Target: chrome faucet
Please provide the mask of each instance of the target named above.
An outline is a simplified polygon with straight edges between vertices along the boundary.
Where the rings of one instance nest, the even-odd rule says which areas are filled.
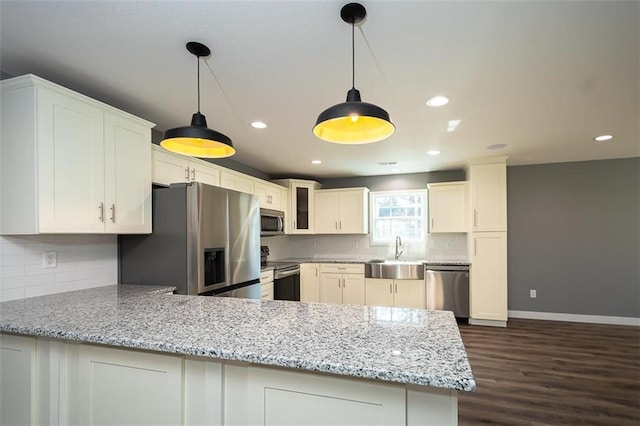
[[[402,241],[400,236],[396,236],[395,243],[395,260],[398,260],[401,254],[402,256],[403,252],[401,249],[399,252],[399,249],[402,245]]]

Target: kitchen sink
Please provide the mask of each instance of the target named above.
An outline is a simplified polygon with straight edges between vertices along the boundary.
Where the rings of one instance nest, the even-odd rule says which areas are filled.
[[[422,261],[409,261],[372,259],[372,260],[365,264],[365,278],[402,279],[424,279],[424,266]]]

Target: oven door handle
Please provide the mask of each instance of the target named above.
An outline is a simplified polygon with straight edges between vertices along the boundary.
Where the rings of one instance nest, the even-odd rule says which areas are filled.
[[[300,268],[296,268],[294,269],[283,271],[275,271],[274,275],[274,279],[279,279],[299,274],[300,272]]]

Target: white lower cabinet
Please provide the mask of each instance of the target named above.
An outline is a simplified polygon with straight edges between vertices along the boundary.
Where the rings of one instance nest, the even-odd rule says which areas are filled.
[[[315,263],[300,264],[300,302],[320,302],[320,264]]]
[[[0,333],[0,424],[5,425],[222,425],[234,426],[247,425],[416,425],[437,426],[457,424],[457,392],[452,390],[408,385],[278,368],[199,357],[111,347]]]
[[[176,356],[84,345],[78,345],[77,369],[69,384],[70,391],[67,396],[69,403],[69,419],[71,424],[96,425],[122,425],[126,424],[145,425],[179,425],[182,421],[182,359]]]
[[[488,320],[506,322],[508,314],[507,299],[507,232],[482,232],[473,234],[472,263],[470,270],[470,311],[471,323],[475,320]]]
[[[384,384],[306,373],[299,373],[255,367],[228,366],[225,371],[226,390],[225,419],[227,425],[263,425],[267,426],[290,425],[406,425],[406,391],[404,386]]]
[[[365,305],[365,289],[364,264],[320,264],[320,302],[327,303]]]
[[[37,425],[36,416],[36,339],[19,336],[0,334],[0,425]]]
[[[269,269],[271,270],[261,271],[260,275],[261,291],[261,300],[274,300],[274,269]]]
[[[409,280],[377,279],[367,278],[365,282],[365,295],[366,305],[371,306],[405,307],[410,308],[425,309],[425,285],[424,280]]]

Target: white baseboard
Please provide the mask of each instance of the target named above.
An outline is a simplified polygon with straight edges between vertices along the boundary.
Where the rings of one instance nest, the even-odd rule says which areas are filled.
[[[606,316],[592,315],[572,314],[560,313],[540,312],[526,311],[508,310],[508,317],[511,318],[532,319],[558,321],[591,323],[604,324],[621,325],[640,326],[640,318],[630,317]]]
[[[507,321],[492,320],[488,320],[478,319],[469,318],[468,323],[471,325],[487,326],[500,327],[507,327]]]

